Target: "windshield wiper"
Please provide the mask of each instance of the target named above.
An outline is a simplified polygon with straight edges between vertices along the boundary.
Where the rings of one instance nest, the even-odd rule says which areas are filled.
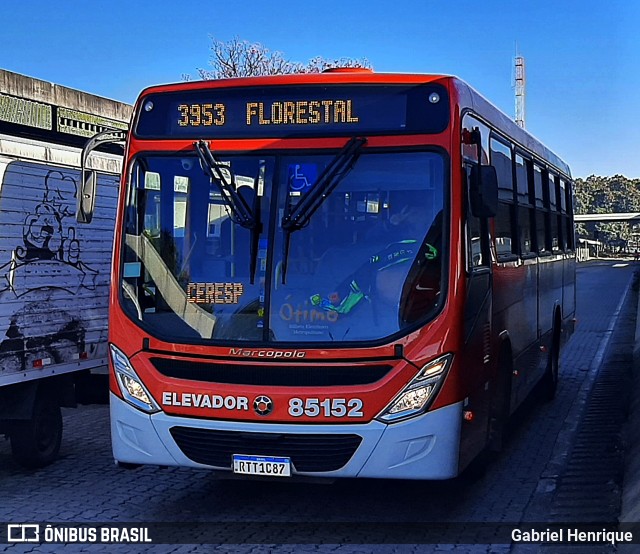
[[[254,285],[254,278],[256,270],[259,247],[259,236],[262,231],[261,212],[261,199],[263,194],[266,168],[265,160],[260,160],[257,176],[254,180],[254,197],[253,210],[255,225],[251,229],[250,256],[250,283]]]
[[[254,210],[237,190],[234,175],[231,168],[216,159],[208,145],[204,140],[193,143],[204,171],[218,188],[225,207],[229,210],[231,220],[242,227],[250,230],[251,234],[250,245],[250,283],[254,285],[254,278],[257,262],[259,236],[262,229],[259,212],[260,208],[259,204],[258,191],[254,189]],[[257,180],[264,177],[264,167],[261,167]]]
[[[193,144],[201,161],[202,168],[219,190],[223,201],[226,207],[230,210],[233,221],[244,228],[251,229],[256,226],[256,220],[252,211],[245,199],[236,190],[235,180],[230,168],[216,159],[205,141],[201,140]],[[230,181],[227,181],[226,172],[230,177]]]
[[[304,195],[300,201],[292,209],[290,203],[290,195],[288,194],[281,226],[284,232],[283,255],[281,271],[283,285],[285,282],[290,239],[291,233],[305,227],[312,216],[336,187],[354,166],[360,154],[361,149],[368,140],[363,137],[352,137],[331,161],[320,175],[310,191]]]

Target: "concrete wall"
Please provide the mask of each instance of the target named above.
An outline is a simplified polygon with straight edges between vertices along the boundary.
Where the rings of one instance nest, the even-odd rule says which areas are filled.
[[[41,80],[0,69],[0,93],[46,103],[108,118],[123,122],[130,122],[133,107],[127,104]]]

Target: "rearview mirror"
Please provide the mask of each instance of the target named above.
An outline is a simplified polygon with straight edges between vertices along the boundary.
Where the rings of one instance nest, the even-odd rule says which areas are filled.
[[[473,215],[480,218],[487,217],[493,217],[497,214],[498,200],[498,189],[497,174],[494,166],[483,165],[481,166],[472,166],[470,176],[470,185],[469,189],[471,210]]]
[[[124,144],[127,137],[127,131],[118,129],[108,129],[95,135],[86,142],[81,153],[81,181],[77,196],[76,219],[77,223],[90,223],[92,219],[95,205],[97,188],[97,171],[88,168],[89,157],[92,152],[100,146],[110,144]]]
[[[90,169],[82,168],[81,181],[81,185],[78,194],[76,216],[77,223],[91,223],[95,205],[97,182],[97,171]]]

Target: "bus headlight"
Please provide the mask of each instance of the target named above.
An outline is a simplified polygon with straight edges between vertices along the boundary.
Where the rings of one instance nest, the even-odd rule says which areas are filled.
[[[159,407],[138,377],[125,354],[113,345],[110,345],[111,360],[113,364],[118,385],[125,401],[136,408],[146,413],[150,414],[160,411]]]
[[[386,423],[391,423],[419,415],[425,412],[429,404],[439,389],[453,358],[453,354],[446,354],[423,366],[417,374],[400,392],[392,401],[376,418]]]

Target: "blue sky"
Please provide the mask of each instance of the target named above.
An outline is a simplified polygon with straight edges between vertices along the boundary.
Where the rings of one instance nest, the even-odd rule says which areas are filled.
[[[377,72],[445,73],[460,76],[510,116],[514,115],[513,62],[516,46],[526,62],[526,128],[569,163],[575,176],[622,174],[631,178],[640,178],[640,40],[636,31],[640,18],[640,3],[633,0],[565,0],[474,1],[382,0],[324,0],[316,2],[285,0],[190,0],[119,0],[84,2],[72,0],[0,0],[0,68],[133,104],[140,89],[153,84],[180,81],[184,73],[197,77],[197,68],[209,66],[211,36],[226,41],[236,36],[284,53],[289,60],[304,62],[315,56],[367,58]]]

